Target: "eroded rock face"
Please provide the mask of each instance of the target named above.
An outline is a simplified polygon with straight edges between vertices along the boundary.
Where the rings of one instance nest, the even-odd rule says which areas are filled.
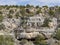
[[[6,29],[10,29],[8,30],[12,29],[12,30],[20,25],[20,19],[14,19],[16,18],[11,19],[5,18],[7,19],[4,19],[2,23],[5,25]]]
[[[50,24],[47,24],[50,26],[48,27],[55,28],[56,28],[57,24],[57,19],[55,18],[50,19],[53,21],[48,23]]]
[[[39,32],[34,32],[28,33],[22,32],[24,33],[19,33],[21,34],[17,37],[21,38],[25,38],[28,39],[35,38],[38,34],[39,36]]]

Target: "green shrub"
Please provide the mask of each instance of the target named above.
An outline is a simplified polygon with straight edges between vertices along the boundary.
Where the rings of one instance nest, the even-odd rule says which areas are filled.
[[[24,16],[26,15],[26,10],[24,8],[20,10],[21,15]]]
[[[13,14],[15,12],[12,10],[10,10],[9,13]]]
[[[22,45],[26,44],[28,41],[26,39],[22,39],[20,43]]]
[[[12,18],[13,16],[9,14],[7,16],[8,18]]]
[[[0,45],[14,45],[14,41],[12,37],[10,36],[8,36],[4,35],[6,36],[0,35]]]
[[[18,11],[15,16],[16,18],[20,17],[20,15]]]
[[[54,37],[58,40],[60,40],[60,30],[57,30],[57,31]]]
[[[42,13],[41,9],[40,9],[36,11],[36,14]]]
[[[51,16],[54,16],[55,14],[56,13],[52,10],[49,10],[48,14]]]
[[[39,8],[39,4],[38,6],[35,7],[38,8]]]
[[[31,7],[28,3],[26,6],[26,8],[30,8]]]
[[[35,39],[35,45],[46,45],[45,37],[43,36],[38,35]]]
[[[5,25],[4,24],[0,24],[0,30],[3,29],[5,29]]]
[[[51,20],[46,18],[44,21],[44,25],[43,23],[42,27],[49,27],[48,23],[52,21]]]
[[[0,14],[2,14],[2,11],[0,11]]]
[[[4,17],[1,15],[0,16],[0,22],[2,22]]]

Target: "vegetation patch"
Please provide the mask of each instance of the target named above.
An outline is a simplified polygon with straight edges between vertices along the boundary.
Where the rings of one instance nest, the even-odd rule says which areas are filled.
[[[14,45],[14,41],[12,37],[11,36],[3,35],[5,36],[1,35],[0,36],[0,45]]]

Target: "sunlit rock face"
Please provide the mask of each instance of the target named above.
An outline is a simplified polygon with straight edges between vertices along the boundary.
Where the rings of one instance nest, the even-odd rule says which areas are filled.
[[[57,19],[55,18],[50,19],[53,21],[49,22],[48,26],[49,24],[49,27],[54,28],[56,28],[57,24]]]
[[[53,28],[53,24],[54,26],[53,22],[49,22],[48,26],[49,24],[49,27]]]
[[[28,33],[22,32],[24,33],[20,33],[19,38],[24,38],[28,39],[35,38],[38,34],[39,36],[39,32],[34,32]]]
[[[38,27],[42,25],[44,21],[45,18],[40,14],[39,15],[35,15],[31,17],[29,17],[29,19],[27,21],[27,25],[31,27]]]
[[[12,30],[20,25],[20,19],[13,19],[15,18],[11,19],[5,18],[7,19],[4,19],[2,23],[5,25],[6,29]]]

